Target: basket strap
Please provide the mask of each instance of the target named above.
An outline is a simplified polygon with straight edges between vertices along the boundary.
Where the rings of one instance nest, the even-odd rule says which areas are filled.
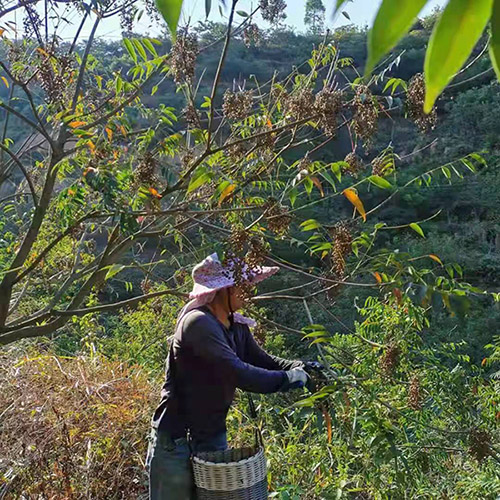
[[[254,401],[250,393],[246,392],[249,405],[250,416],[255,422],[255,439],[256,447],[264,447],[264,442],[262,432],[257,420],[258,416]]]

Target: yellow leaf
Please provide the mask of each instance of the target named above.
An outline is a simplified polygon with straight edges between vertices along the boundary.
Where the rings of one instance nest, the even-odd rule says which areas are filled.
[[[481,367],[482,365],[483,367],[487,364],[488,360],[488,358],[484,358],[481,363]]]
[[[161,198],[162,197],[160,193],[154,188],[153,187],[149,187],[149,191],[153,196],[157,198]]]
[[[429,257],[433,260],[437,262],[442,266],[443,264],[441,260],[438,256],[433,254],[429,254]]]
[[[7,79],[3,76],[1,77],[0,77],[4,83],[7,88],[9,88],[9,84]]]
[[[320,180],[316,177],[311,177],[311,180],[315,186],[319,189],[320,192],[322,197],[324,197],[324,193]]]
[[[93,142],[89,140],[87,143],[87,145],[92,153],[94,153],[96,148],[95,147],[94,143]]]
[[[323,259],[327,256],[329,252],[326,250],[325,250],[322,252],[321,259]]]
[[[46,57],[50,57],[49,53],[46,52],[43,48],[39,47],[36,50],[42,55]]]
[[[220,206],[225,199],[233,192],[236,187],[237,186],[233,184],[229,184],[222,192],[218,202],[218,206]]]
[[[127,136],[127,132],[125,128],[123,127],[125,126],[120,125],[119,128],[121,132],[124,136]]]
[[[69,123],[69,126],[73,128],[77,128],[83,125],[86,125],[86,122],[76,120],[78,121],[73,121]]]
[[[106,127],[105,130],[108,137],[108,140],[111,141],[113,136],[113,131],[108,127]]]
[[[362,202],[353,188],[348,188],[343,191],[343,193],[346,197],[354,206],[357,210],[365,222],[366,222],[366,213]]]
[[[374,272],[373,274],[379,284],[380,282],[381,284],[382,280],[381,276],[378,272]]]

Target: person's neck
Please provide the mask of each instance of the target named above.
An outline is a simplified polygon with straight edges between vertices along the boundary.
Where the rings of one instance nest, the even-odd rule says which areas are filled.
[[[229,316],[229,312],[226,307],[222,304],[217,302],[213,302],[211,303],[206,305],[217,318],[222,323],[227,327],[231,326],[230,325]]]

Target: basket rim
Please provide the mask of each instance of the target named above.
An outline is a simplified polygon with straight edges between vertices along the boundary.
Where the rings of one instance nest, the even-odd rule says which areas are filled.
[[[259,447],[258,451],[250,457],[237,461],[227,462],[223,462],[219,463],[203,459],[196,455],[192,455],[192,460],[200,465],[208,465],[214,467],[220,467],[222,468],[233,467],[236,465],[244,465],[250,462],[255,461],[261,458],[261,456],[265,458],[264,448],[260,446]]]

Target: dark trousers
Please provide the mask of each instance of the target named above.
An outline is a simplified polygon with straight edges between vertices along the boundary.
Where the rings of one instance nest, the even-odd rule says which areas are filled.
[[[149,474],[149,500],[192,500],[196,499],[196,493],[190,457],[192,453],[199,451],[212,451],[223,450],[227,448],[227,437],[225,432],[216,435],[212,438],[203,440],[188,439],[184,437],[172,440],[166,432],[152,428],[146,461]]]

